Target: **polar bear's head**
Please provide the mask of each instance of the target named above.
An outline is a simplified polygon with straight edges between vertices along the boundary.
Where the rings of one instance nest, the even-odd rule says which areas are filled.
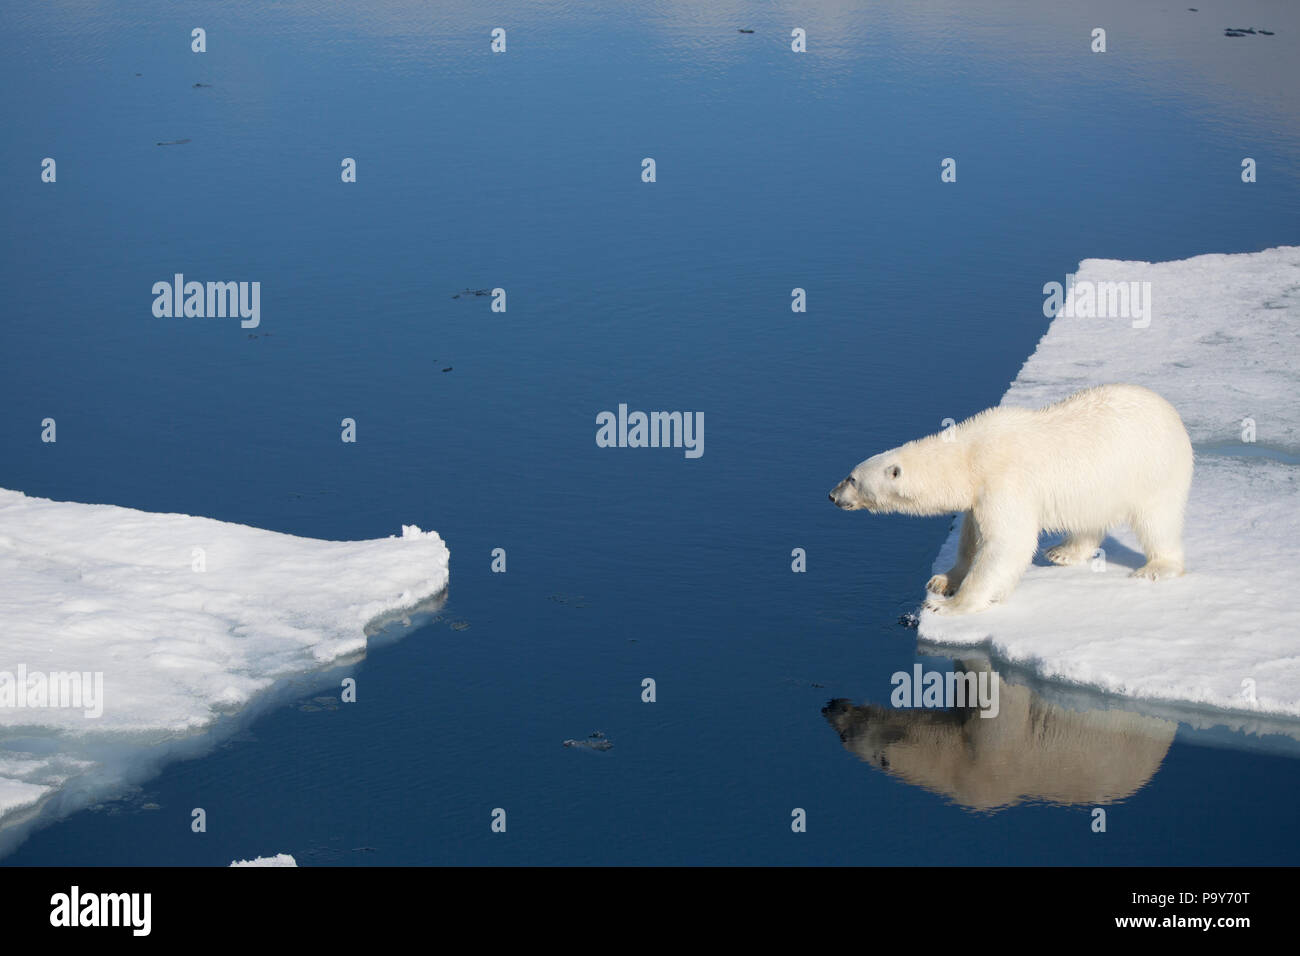
[[[897,513],[915,516],[934,516],[970,508],[974,499],[979,470],[972,460],[970,444],[955,436],[935,435],[913,441],[869,458],[861,463],[829,493],[830,500],[843,510],[866,510],[873,513]]]
[[[916,505],[916,491],[909,466],[907,450],[905,446],[872,457],[861,463],[842,481],[831,490],[829,498],[838,507],[845,510],[867,510],[874,513],[912,512]]]

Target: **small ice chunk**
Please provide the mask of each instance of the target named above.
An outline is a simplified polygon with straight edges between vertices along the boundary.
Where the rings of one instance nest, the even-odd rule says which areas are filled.
[[[298,867],[296,860],[291,854],[279,853],[270,857],[259,857],[249,860],[238,860],[230,862],[229,867]]]

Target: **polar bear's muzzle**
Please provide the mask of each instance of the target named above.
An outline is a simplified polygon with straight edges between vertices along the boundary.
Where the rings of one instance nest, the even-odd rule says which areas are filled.
[[[858,510],[865,507],[853,477],[849,477],[843,480],[832,489],[828,496],[830,501],[843,510]]]

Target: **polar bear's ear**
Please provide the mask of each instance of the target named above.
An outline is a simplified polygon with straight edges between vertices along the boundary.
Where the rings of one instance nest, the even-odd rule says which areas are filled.
[[[900,477],[901,473],[901,468],[896,464],[886,468],[886,476],[892,479],[896,479]]]

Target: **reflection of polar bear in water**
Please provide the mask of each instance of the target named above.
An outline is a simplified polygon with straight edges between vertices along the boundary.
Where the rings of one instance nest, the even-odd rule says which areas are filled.
[[[1147,783],[1159,767],[1176,731],[1177,723],[1118,710],[1073,711],[1045,701],[1026,688],[1000,680],[1000,712],[996,718],[981,719],[977,710],[898,710],[874,705],[854,706],[842,699],[832,701],[822,710],[847,749],[869,763],[916,786],[942,794],[971,809],[990,810],[1029,801],[1095,806],[1126,798]]]
[[[941,614],[981,611],[1010,593],[1034,555],[1040,530],[1067,531],[1069,536],[1046,554],[1057,565],[1087,562],[1112,526],[1128,523],[1135,531],[1147,560],[1133,575],[1154,580],[1183,574],[1182,526],[1193,470],[1193,453],[1187,433],[1174,407],[1152,391],[1133,385],[1105,385],[1081,391],[1040,410],[1006,407],[991,408],[942,432],[866,459],[829,496],[841,509],[929,516],[964,511],[956,565],[929,580],[927,607]]]

